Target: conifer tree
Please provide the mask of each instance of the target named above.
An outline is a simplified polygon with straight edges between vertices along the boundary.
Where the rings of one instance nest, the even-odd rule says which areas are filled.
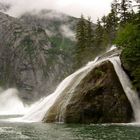
[[[86,37],[86,46],[84,46],[88,48],[91,47],[93,44],[93,35],[94,37],[93,32],[92,26],[91,17],[88,17],[88,20],[86,22],[86,29],[85,27],[86,31],[85,29]]]
[[[85,19],[83,15],[81,15],[81,17],[78,23],[77,22],[76,32],[77,46],[81,48],[84,48],[86,44],[85,41],[86,43],[86,33],[85,28],[86,30],[86,24]]]
[[[132,10],[132,0],[122,0],[118,3],[119,7],[120,21],[123,25],[124,24],[128,22],[131,18]]]
[[[103,16],[101,20],[103,24],[103,28],[105,28],[106,30],[107,18],[106,16]]]
[[[82,66],[82,61],[81,61],[83,57],[84,52],[86,45],[86,21],[83,15],[81,15],[81,19],[80,17],[78,24],[77,22],[76,30],[76,34],[77,44],[75,50],[75,55],[74,60],[75,58],[74,63],[75,61],[74,67],[76,68],[80,66]]]
[[[137,4],[138,5],[136,5],[138,9],[138,13],[140,13],[140,1],[139,0],[135,0]]]
[[[114,39],[115,39],[117,30],[118,28],[118,23],[119,21],[117,9],[117,3],[112,3],[111,7],[111,11],[106,18],[106,30],[108,34],[110,42],[111,44]]]
[[[102,25],[101,26],[101,22],[98,18],[97,20],[97,24],[96,27],[97,25],[95,32],[95,43],[96,47],[102,47],[103,35],[104,31]]]

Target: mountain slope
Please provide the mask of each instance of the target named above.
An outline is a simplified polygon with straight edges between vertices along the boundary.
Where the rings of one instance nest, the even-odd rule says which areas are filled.
[[[76,50],[78,50],[78,49],[76,37],[76,31],[77,23],[79,22],[79,18],[72,17],[68,15],[61,13],[57,11],[51,10],[43,10],[39,11],[31,11],[22,15],[20,18],[23,22],[29,26],[34,27],[40,27],[44,29],[49,37],[50,41],[55,48],[55,49],[53,52],[59,53],[57,52],[62,52],[66,57],[65,56],[63,60],[65,65],[66,64],[68,63],[64,60],[67,59],[69,63],[69,65],[70,73],[84,65],[89,61],[90,61],[96,57],[100,52],[101,54],[102,49],[98,48],[97,48],[94,46],[90,48],[84,49],[84,51],[82,51],[82,54],[80,60],[79,60],[77,56],[79,56],[81,52]],[[97,27],[96,26],[93,22],[92,24],[92,28],[94,29]]]
[[[74,58],[76,54],[75,51],[76,44],[75,37],[75,29],[78,19],[73,17],[67,16],[67,15],[50,10],[43,10],[39,12],[27,13],[18,18],[14,18],[2,13],[0,13],[0,48],[1,52],[0,53],[0,69],[1,67],[0,74],[0,86],[9,88],[10,87],[16,87],[25,94],[22,94],[23,98],[31,98],[30,100],[34,98],[36,99],[45,95],[52,93],[61,80],[63,79],[75,70],[75,66],[74,65],[76,60]],[[84,58],[88,56],[84,56],[82,61],[87,64],[88,58],[85,62]],[[94,59],[94,53],[93,56]]]
[[[72,52],[62,50],[58,47],[55,47],[50,40],[45,31],[39,26],[34,26],[28,24],[24,22],[20,19],[11,17],[3,13],[0,13],[0,70],[0,86],[4,88],[17,87],[20,91],[22,99],[35,100],[47,94],[51,94],[60,81],[72,72],[72,56],[69,54]]]
[[[19,18],[25,23],[31,26],[40,27],[44,29],[50,38],[50,40],[53,44],[53,45],[62,49],[67,49],[70,47],[76,46],[75,45],[75,28],[78,21],[78,19],[64,14],[62,13],[57,12],[52,10],[42,10],[38,12],[35,11],[35,12],[26,13]]]
[[[32,90],[40,85],[39,83],[44,79],[44,74],[43,70],[46,65],[46,56],[45,54],[50,47],[51,49],[51,46],[47,36],[44,30],[40,28],[32,28],[27,26],[23,23],[17,19],[2,13],[0,13],[0,65],[0,82],[1,86],[7,87],[11,87],[15,86],[21,89],[28,90],[28,91]]]

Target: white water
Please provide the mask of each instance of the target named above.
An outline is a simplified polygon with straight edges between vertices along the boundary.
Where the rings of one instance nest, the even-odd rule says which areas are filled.
[[[78,70],[77,71],[66,78],[60,83],[55,91],[55,92],[48,96],[43,99],[40,100],[31,106],[29,110],[24,117],[13,121],[36,122],[41,122],[44,117],[60,95],[66,90],[66,92],[68,88],[70,92],[71,91],[75,89],[75,88],[80,82],[91,70],[102,62],[108,60],[112,63],[118,76],[124,90],[129,101],[130,101],[132,108],[134,112],[134,115],[136,122],[140,122],[140,102],[138,96],[138,95],[133,89],[130,81],[128,77],[122,68],[120,60],[118,56],[113,55],[107,58],[99,59],[98,60],[98,56],[94,61],[89,62],[86,66]],[[2,113],[4,114],[4,113],[8,114],[13,113],[17,114],[22,113],[27,111],[24,106],[23,104],[16,95],[15,93],[16,91],[10,89],[4,92],[8,94],[4,94],[4,93],[0,95],[0,101],[2,98],[3,103],[0,102],[0,114],[2,111],[6,111]],[[2,106],[5,102],[7,104],[6,106]],[[12,98],[9,97],[10,94],[7,93],[11,92],[11,96]],[[13,109],[9,113],[9,108]],[[11,99],[14,101],[10,101]],[[7,98],[9,101],[6,100]],[[15,106],[14,108],[12,107]]]
[[[117,48],[116,45],[113,45],[110,47],[111,48],[106,51],[109,52],[116,49]]]
[[[128,77],[124,71],[121,66],[120,60],[118,56],[111,56],[113,57],[103,59],[103,60],[98,61],[97,62],[98,58],[94,59],[96,60],[94,61],[89,62],[86,66],[77,71],[73,74],[69,76],[60,83],[60,84],[54,93],[50,95],[41,101],[37,102],[36,105],[34,105],[28,113],[28,114],[23,117],[22,120],[27,121],[33,121],[38,122],[36,121],[41,121],[47,112],[57,99],[61,93],[63,93],[64,90],[72,84],[72,86],[69,91],[72,91],[87,74],[89,72],[96,66],[100,64],[102,62],[108,60],[112,63],[118,76],[124,90],[129,101],[130,101],[132,108],[134,112],[135,121],[140,122],[140,102],[138,96],[138,95],[132,88],[131,82],[130,81]]]
[[[0,115],[10,115],[21,114],[25,114],[27,112],[27,108],[25,107],[23,103],[18,96],[18,91],[15,89],[12,88],[4,91],[1,90],[0,95]]]
[[[42,99],[36,103],[31,107],[29,112],[22,118],[18,121],[34,122],[38,122],[42,121],[42,120],[47,112],[57,99],[61,93],[63,93],[64,90],[66,90],[66,88],[72,85],[71,91],[72,89],[73,91],[76,86],[87,74],[95,65],[94,65],[97,59],[97,58],[91,63],[89,63],[84,67],[78,70],[77,71],[66,78],[60,83],[55,91],[50,95],[43,99]]]
[[[129,101],[130,101],[134,114],[135,120],[136,122],[140,122],[140,101],[138,95],[139,94],[135,91],[133,89],[131,82],[128,77],[124,71],[121,66],[121,62],[119,57],[115,57],[109,60],[113,63],[113,64],[116,72],[118,76],[124,90]]]

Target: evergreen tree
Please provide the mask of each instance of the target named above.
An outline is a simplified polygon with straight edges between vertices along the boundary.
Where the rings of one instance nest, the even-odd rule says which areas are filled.
[[[94,55],[92,54],[94,43],[93,45],[94,35],[92,25],[91,19],[89,16],[87,21],[86,19],[85,19],[83,15],[81,15],[81,19],[80,17],[78,24],[77,22],[76,34],[77,44],[75,48],[76,55],[75,56],[75,67],[82,66],[84,63],[83,58],[83,56],[85,61],[86,59],[87,57],[87,59],[91,56],[90,54]]]
[[[95,32],[95,46],[98,47],[102,47],[103,37],[104,30],[101,24],[101,22],[98,18],[96,27]]]
[[[108,26],[107,23],[107,16],[103,16],[101,20],[102,24],[102,33],[103,31],[102,38],[102,44],[105,48],[109,43],[110,41],[109,40],[109,36],[110,30],[106,27]]]
[[[106,15],[105,17],[104,15],[101,20],[103,24],[103,28],[106,29],[107,19]]]
[[[86,38],[87,40],[86,31],[86,21],[83,15],[81,15],[81,19],[80,17],[78,24],[77,22],[76,30],[76,34],[77,44],[75,50],[75,55],[74,60],[75,58],[74,63],[75,61],[74,68],[79,68],[77,67],[82,66],[82,61],[81,61],[83,57],[84,51],[86,47]]]
[[[139,0],[135,0],[137,4],[138,5],[136,5],[138,9],[138,13],[140,13],[140,1]]]
[[[110,43],[111,44],[115,38],[116,37],[116,33],[118,28],[118,24],[119,20],[117,11],[117,7],[113,5],[115,4],[112,4],[111,6],[111,9],[112,7],[111,11],[106,18],[106,30],[109,37]]]
[[[85,27],[86,31],[85,29],[86,37],[86,46],[84,47],[88,47],[87,48],[92,46],[93,44],[93,35],[94,37],[92,26],[91,18],[89,16],[88,19],[86,22],[86,29]]]
[[[132,0],[121,0],[118,4],[119,8],[120,20],[121,24],[125,25],[123,24],[126,24],[130,19],[131,21],[131,15],[133,10],[132,9]]]
[[[84,48],[86,44],[86,33],[85,28],[86,30],[86,24],[85,19],[83,15],[81,15],[81,17],[78,23],[77,22],[76,32],[77,46],[81,48]]]
[[[120,3],[119,5],[119,0],[113,0],[113,2],[111,4],[111,9],[113,9],[113,10],[116,14],[117,16],[119,12],[119,7]]]

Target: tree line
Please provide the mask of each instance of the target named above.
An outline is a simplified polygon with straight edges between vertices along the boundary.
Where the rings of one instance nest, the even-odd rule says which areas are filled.
[[[100,51],[105,49],[113,44],[115,44],[120,47],[121,47],[122,51],[122,55],[121,56],[123,64],[124,62],[124,67],[129,74],[137,90],[140,91],[140,1],[138,0],[114,0],[111,4],[111,9],[110,13],[97,20],[97,22],[96,26],[91,22],[91,18],[85,19],[83,15],[82,15],[77,24],[76,31],[77,46],[76,47],[76,58],[78,62],[83,61],[85,52],[86,50],[87,54],[88,54]]]
[[[81,15],[81,18],[80,18],[78,23],[77,24],[76,30],[77,48],[81,49],[84,48],[97,47],[100,49],[108,46],[114,43],[115,38],[116,40],[117,33],[120,27],[122,27],[128,23],[133,20],[135,14],[134,9],[134,7],[138,7],[140,10],[139,1],[135,0],[136,5],[133,5],[133,0],[114,0],[111,5],[111,10],[109,14],[105,16],[104,16],[100,19],[97,20],[96,28],[91,21],[91,18],[85,19],[83,15]]]

